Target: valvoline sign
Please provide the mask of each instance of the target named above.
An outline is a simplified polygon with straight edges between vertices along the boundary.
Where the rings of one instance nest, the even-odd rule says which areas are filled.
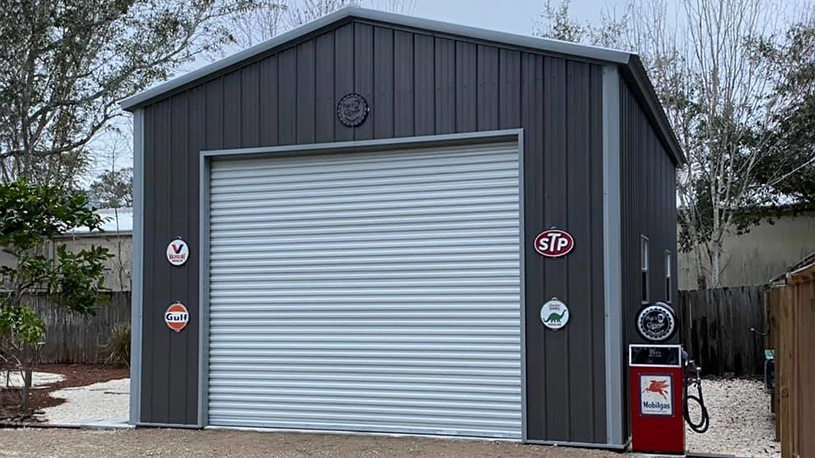
[[[175,266],[180,266],[187,262],[189,255],[189,247],[183,240],[179,239],[173,241],[167,246],[166,255],[169,262]]]
[[[537,252],[543,256],[551,258],[556,258],[564,256],[568,254],[573,250],[575,243],[573,238],[568,232],[557,229],[551,229],[541,232],[536,238],[534,242],[534,247]]]

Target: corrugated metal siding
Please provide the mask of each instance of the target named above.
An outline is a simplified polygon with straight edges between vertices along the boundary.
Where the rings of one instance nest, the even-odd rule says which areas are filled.
[[[186,414],[173,413],[173,420],[195,424],[197,388],[188,382],[197,380],[197,315],[193,309],[192,322],[182,335],[162,336],[168,331],[161,318],[166,303],[183,299],[196,308],[198,256],[195,247],[185,269],[169,270],[163,251],[168,239],[180,235],[197,241],[198,160],[201,149],[286,145],[301,142],[326,142],[515,128],[524,128],[526,263],[526,329],[529,439],[603,443],[606,439],[604,344],[602,189],[601,66],[473,41],[357,21],[340,25],[245,66],[238,78],[219,77],[190,92],[186,104],[173,105],[172,123],[163,110],[170,109],[169,100],[147,108],[146,175],[164,180],[148,182],[144,193],[147,200],[145,269],[144,324],[145,328],[143,421],[162,423],[169,421],[168,399],[185,398]],[[578,235],[577,249],[566,259],[546,260],[533,251],[531,242],[540,230],[555,225]],[[365,124],[356,130],[343,126],[335,115],[336,102],[348,92],[363,92],[373,108]],[[566,301],[574,314],[568,327],[558,332],[545,331],[539,319],[539,307],[554,295]],[[171,366],[167,346],[181,345],[185,364],[172,363],[175,373],[162,370]],[[183,169],[169,172],[169,156],[185,154]],[[187,139],[172,149],[156,142],[156,138]],[[170,216],[179,213],[189,218],[171,221]],[[314,104],[310,106],[297,105],[299,100]],[[313,77],[297,73],[314,71]],[[564,357],[566,347],[574,350]]]
[[[630,343],[643,343],[634,327],[634,318],[641,304],[640,257],[640,236],[644,235],[649,238],[649,275],[650,301],[666,301],[667,295],[665,277],[665,250],[672,251],[673,272],[676,277],[677,219],[676,198],[676,171],[672,161],[662,145],[632,92],[623,80],[621,84],[622,138],[621,158],[622,164],[622,201],[623,264],[626,270],[624,274],[624,299],[628,308],[626,321]],[[674,279],[671,297],[676,297],[676,278]],[[677,335],[675,343],[679,342]]]
[[[670,297],[677,298],[677,248],[676,169],[670,157],[658,139],[654,130],[626,82],[621,79],[621,180],[622,252],[623,262],[624,340],[625,344],[644,342],[635,329],[635,317],[641,305],[640,239],[642,234],[649,238],[649,262],[650,301],[665,301],[667,296],[665,277],[665,251],[670,250],[672,254],[673,290]],[[679,334],[669,343],[679,343]],[[627,371],[625,377],[627,384]]]
[[[361,430],[521,438],[520,221],[519,156],[517,143],[492,146],[427,151],[314,156],[213,162],[211,171],[209,401],[209,425]]]

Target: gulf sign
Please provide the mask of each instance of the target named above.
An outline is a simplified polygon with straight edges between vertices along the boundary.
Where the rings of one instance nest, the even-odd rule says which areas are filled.
[[[540,255],[551,258],[556,258],[564,256],[568,254],[573,250],[575,243],[573,238],[568,232],[557,229],[552,229],[541,232],[536,238],[534,242],[534,248]]]
[[[189,314],[187,309],[181,302],[177,302],[170,305],[165,312],[165,322],[169,328],[176,332],[179,332],[185,328],[189,320]]]

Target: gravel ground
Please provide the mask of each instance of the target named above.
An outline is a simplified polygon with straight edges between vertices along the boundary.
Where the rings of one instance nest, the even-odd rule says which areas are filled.
[[[283,433],[264,433],[210,430],[201,431],[144,429],[117,431],[100,431],[52,429],[48,430],[0,430],[0,457],[26,457],[53,458],[76,457],[89,458],[98,457],[119,458],[139,456],[180,458],[203,457],[280,458],[505,458],[620,458],[620,453],[594,450],[533,446],[507,442],[440,440],[408,437],[387,437],[364,435],[334,435]],[[632,458],[638,455],[623,455]]]
[[[200,457],[207,456],[276,457],[426,457],[430,458],[487,457],[517,458],[526,457],[620,457],[617,453],[589,450],[528,446],[512,443],[473,441],[439,440],[407,437],[397,438],[362,435],[336,435],[240,432],[236,431],[141,430],[109,432],[65,430],[0,430],[1,456],[41,456],[45,457],[94,456],[119,457],[139,455],[144,456]],[[774,423],[769,409],[770,395],[764,392],[762,381],[739,379],[705,379],[702,383],[703,393],[710,416],[710,426],[707,432],[699,434],[687,429],[688,451],[699,453],[713,453],[754,458],[780,458],[780,444],[774,441]],[[63,405],[46,409],[46,419],[53,424],[75,424],[106,420],[122,420],[127,418],[129,397],[129,379],[120,379],[88,386],[63,389],[50,394],[67,399]]]
[[[702,384],[703,394],[710,418],[710,427],[704,434],[698,434],[688,428],[686,437],[689,451],[734,455],[740,457],[780,457],[780,443],[774,441],[775,435],[774,421],[770,408],[770,394],[765,392],[761,381],[738,379],[703,379]],[[692,418],[698,418],[691,409]]]
[[[32,372],[32,387],[37,388],[66,380],[65,376],[61,374],[38,372]],[[23,378],[19,371],[12,371],[9,378],[9,387],[23,387]],[[4,372],[2,381],[4,386],[6,381],[5,374]]]
[[[53,424],[68,425],[83,424],[100,421],[125,420],[129,417],[129,379],[120,379],[79,387],[72,387],[52,392],[51,396],[65,399],[64,404],[44,409],[46,422]]]

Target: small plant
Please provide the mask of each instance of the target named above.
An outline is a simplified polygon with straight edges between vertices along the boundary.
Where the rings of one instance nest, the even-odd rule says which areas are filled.
[[[119,366],[124,365],[129,368],[131,341],[131,329],[129,323],[115,325],[112,329],[108,340],[107,347],[108,356],[104,363]]]

